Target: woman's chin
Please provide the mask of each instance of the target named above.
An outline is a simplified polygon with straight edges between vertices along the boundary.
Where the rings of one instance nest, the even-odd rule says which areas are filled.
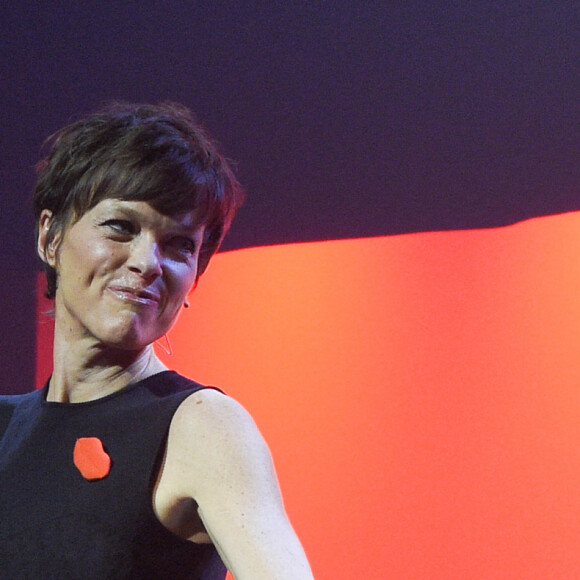
[[[137,328],[119,328],[103,333],[102,337],[97,337],[100,343],[106,347],[122,351],[133,352],[140,352],[156,341],[160,335],[157,333],[153,334]]]

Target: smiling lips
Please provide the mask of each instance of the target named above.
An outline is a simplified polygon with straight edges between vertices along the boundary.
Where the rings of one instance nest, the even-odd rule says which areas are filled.
[[[127,286],[109,286],[107,289],[118,298],[126,302],[143,305],[155,305],[159,303],[160,299],[159,295],[147,290],[140,288],[135,288]]]

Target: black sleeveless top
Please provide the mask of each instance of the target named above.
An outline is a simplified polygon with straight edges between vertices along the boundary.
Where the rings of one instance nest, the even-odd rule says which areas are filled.
[[[0,396],[0,579],[115,580],[119,579],[223,580],[227,572],[212,544],[192,544],[170,533],[158,520],[152,508],[152,488],[173,414],[186,397],[203,387],[171,371],[165,371],[99,400],[73,404],[52,403],[45,400],[47,388],[23,395]],[[87,479],[76,466],[73,454],[77,439],[98,438],[110,460],[109,473],[99,479]]]

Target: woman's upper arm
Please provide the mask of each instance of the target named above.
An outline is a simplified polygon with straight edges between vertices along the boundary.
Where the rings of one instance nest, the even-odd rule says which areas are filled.
[[[269,450],[250,415],[236,402],[215,391],[203,391],[188,398],[177,411],[171,428],[170,445],[178,447],[182,459],[182,483],[189,496],[197,502],[201,519],[225,563],[237,580],[311,580],[312,574],[302,547],[287,518]]]

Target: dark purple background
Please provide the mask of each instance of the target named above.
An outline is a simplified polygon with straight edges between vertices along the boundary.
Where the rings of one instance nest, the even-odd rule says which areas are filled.
[[[177,100],[190,106],[237,164],[249,196],[225,248],[321,239],[369,236],[444,229],[493,227],[535,216],[579,209],[580,15],[576,1],[404,1],[263,2],[233,1],[39,1],[13,0],[0,8],[2,55],[0,147],[1,190],[0,213],[4,274],[0,277],[2,334],[0,391],[15,392],[32,388],[34,371],[35,276],[40,266],[35,258],[29,197],[42,139],[71,119],[112,99],[144,101]],[[346,275],[356,264],[345,264]]]

